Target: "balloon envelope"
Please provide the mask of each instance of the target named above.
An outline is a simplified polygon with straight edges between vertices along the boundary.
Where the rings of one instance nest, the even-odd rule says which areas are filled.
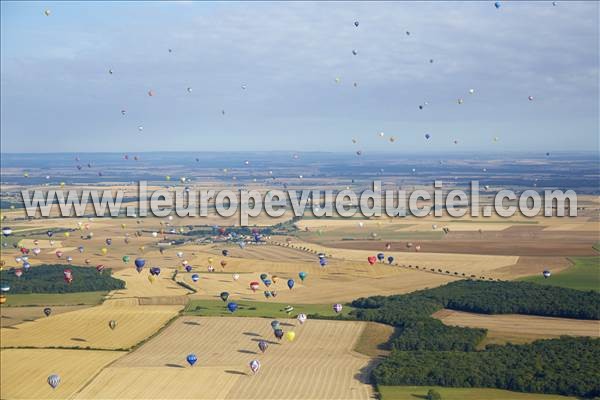
[[[287,285],[290,290],[293,288],[294,284],[295,283],[293,279],[289,279],[287,282]]]
[[[186,358],[187,362],[192,366],[196,363],[197,359],[196,355],[194,354],[189,354]]]
[[[238,307],[237,303],[231,302],[227,304],[227,306],[228,310],[232,313],[236,311]]]
[[[51,374],[47,379],[48,384],[54,389],[60,384],[60,376],[56,374]]]

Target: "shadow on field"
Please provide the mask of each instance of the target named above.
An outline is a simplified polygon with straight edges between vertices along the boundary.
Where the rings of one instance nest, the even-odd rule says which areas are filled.
[[[354,378],[365,384],[372,384],[371,374],[372,370],[380,364],[380,363],[386,358],[382,356],[378,356],[370,361],[367,365],[360,369],[358,373],[354,375]]]
[[[73,337],[75,338],[70,338],[70,340],[80,342],[87,342],[87,340],[82,338],[77,338]]]
[[[239,371],[231,370],[225,370],[225,373],[237,375],[242,375],[246,376],[247,374],[243,372]]]
[[[263,339],[250,339],[255,342],[260,342],[258,341],[264,340],[266,343],[274,345],[278,345],[281,343],[277,342]]]
[[[253,332],[243,332],[243,335],[258,337],[262,336],[261,335]]]
[[[177,364],[168,363],[164,365],[167,367],[174,368],[185,368],[184,366]]]
[[[241,349],[239,350],[238,351],[238,352],[246,354],[258,354],[257,352],[248,350]]]
[[[183,322],[184,324],[189,325],[200,326],[201,324],[197,322],[193,321],[187,321]]]

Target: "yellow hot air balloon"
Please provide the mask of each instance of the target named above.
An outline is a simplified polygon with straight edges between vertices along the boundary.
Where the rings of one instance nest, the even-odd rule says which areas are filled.
[[[65,182],[60,182],[60,186],[63,187],[65,186]]]
[[[2,295],[1,297],[0,295],[0,304],[4,304],[5,303],[7,299],[6,296]]]
[[[156,278],[154,275],[150,275],[149,274],[148,279],[150,282],[151,283],[155,283],[153,282],[157,279]]]
[[[211,264],[212,264],[214,260],[212,259],[214,258],[210,257],[208,259],[208,263]]]
[[[105,247],[104,246],[101,250],[101,253],[104,255],[106,255],[108,251],[109,250]]]
[[[284,334],[285,339],[289,341],[289,342],[293,342],[295,338],[295,332],[291,331],[289,331]]]
[[[121,224],[121,228],[124,229],[126,228],[126,224],[122,223],[124,224]]]
[[[141,252],[144,252],[145,248],[145,246],[140,246],[139,249]]]
[[[168,181],[170,181],[171,177],[168,175],[164,177],[166,178],[165,179]]]
[[[64,237],[67,238],[71,235],[70,234],[69,232],[64,232]]]

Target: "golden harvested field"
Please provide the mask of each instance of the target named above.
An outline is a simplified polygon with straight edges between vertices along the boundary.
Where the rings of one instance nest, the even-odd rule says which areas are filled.
[[[485,343],[525,343],[540,339],[559,337],[563,335],[600,337],[600,321],[582,320],[511,314],[503,315],[491,315],[463,312],[451,310],[442,310],[432,315],[432,316],[441,320],[444,324],[454,326],[485,328],[488,332]]]
[[[42,318],[47,318],[43,312],[45,307],[6,307],[2,306],[0,309],[0,323],[1,327],[6,327],[18,324],[22,322],[31,321]],[[56,315],[72,311],[88,308],[90,306],[83,305],[81,306],[52,306],[52,315]]]
[[[371,387],[357,379],[360,370],[368,364],[370,358],[351,351],[364,328],[364,323],[335,321],[310,320],[301,326],[294,320],[281,320],[284,330],[293,330],[296,334],[295,342],[279,341],[274,339],[269,319],[255,318],[226,318],[186,317],[179,319],[156,337],[135,351],[104,370],[79,394],[78,398],[193,398],[250,399],[258,398],[273,399],[342,399],[369,398],[372,393]],[[248,364],[253,359],[260,359],[262,369],[255,375],[251,374]],[[262,338],[270,342],[269,348],[261,355],[256,342]],[[189,367],[186,361],[186,355],[193,352],[199,360],[194,367]]]
[[[112,302],[107,302],[103,305],[51,316],[46,318],[24,323],[0,330],[0,340],[2,347],[15,347],[22,346],[45,347],[57,346],[105,349],[113,349],[128,348],[140,342],[155,332],[178,313],[182,306],[140,306],[116,304]],[[115,330],[111,330],[108,325],[110,320],[116,320],[117,326]]]
[[[3,367],[0,382],[0,398],[5,399],[64,399],[72,396],[106,365],[123,356],[125,352],[109,351],[42,349],[5,349],[0,351],[0,363]],[[47,384],[47,377],[52,374],[57,374],[62,378],[59,386],[54,390]]]

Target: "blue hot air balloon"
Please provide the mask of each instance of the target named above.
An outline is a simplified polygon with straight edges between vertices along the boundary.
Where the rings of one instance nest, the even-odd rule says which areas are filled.
[[[271,326],[274,330],[276,329],[280,329],[280,322],[278,320],[274,320],[271,322]]]
[[[185,268],[186,272],[190,272],[192,271],[192,267],[190,265],[186,265]]]
[[[134,263],[135,263],[136,270],[139,272],[137,273],[141,272],[145,264],[145,260],[141,258],[136,258]]]
[[[269,279],[265,279],[264,281],[263,279],[263,284],[264,282],[265,286],[269,287],[272,283],[273,282]]]
[[[327,265],[327,261],[325,257],[319,259],[320,266],[323,267]]]
[[[191,278],[193,282],[197,282],[200,278],[198,274],[193,274],[191,277]]]
[[[228,310],[232,313],[236,311],[238,307],[238,306],[235,302],[231,302],[227,304],[227,306]]]
[[[392,264],[394,260],[394,257],[392,256],[388,256],[387,260],[389,264]]]
[[[495,8],[498,9],[501,7],[501,3],[498,1],[494,3]]]
[[[301,280],[304,281],[307,275],[307,273],[305,272],[299,272],[299,274],[298,275]]]
[[[290,290],[293,288],[294,284],[295,283],[293,279],[289,279],[287,282],[287,285]]]
[[[188,363],[192,366],[196,363],[197,359],[196,355],[192,353],[193,354],[189,354],[186,359]]]

